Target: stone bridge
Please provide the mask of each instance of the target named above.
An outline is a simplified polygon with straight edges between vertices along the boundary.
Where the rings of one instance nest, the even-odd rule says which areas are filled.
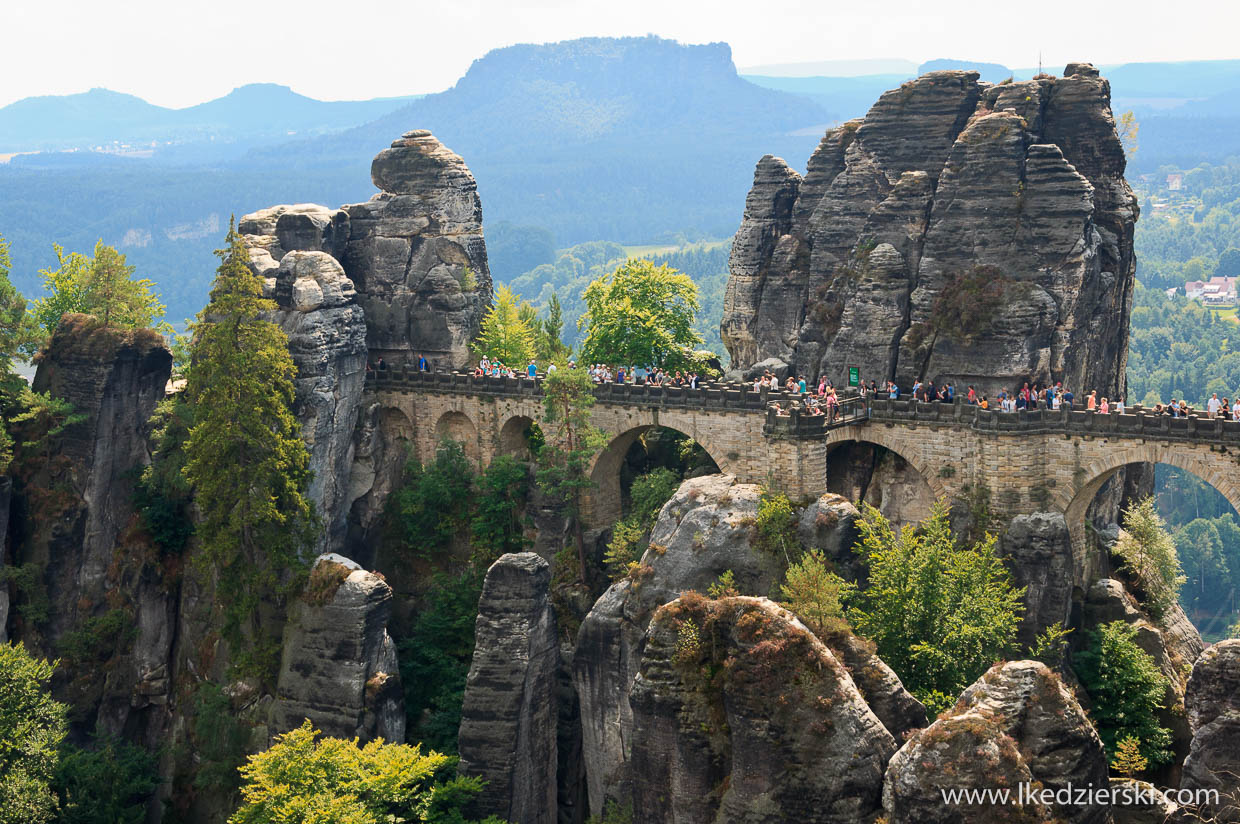
[[[785,491],[791,497],[817,497],[828,489],[829,454],[844,443],[874,444],[900,456],[920,474],[937,498],[961,499],[984,484],[991,491],[992,511],[1010,516],[1046,510],[1065,513],[1079,564],[1087,557],[1085,513],[1103,485],[1122,467],[1136,463],[1166,463],[1188,471],[1210,483],[1240,511],[1240,422],[1155,416],[1137,408],[1126,414],[1041,410],[1007,413],[964,404],[881,399],[846,399],[836,420],[798,414],[776,415],[769,403],[793,400],[787,393],[756,393],[739,384],[707,383],[698,389],[608,384],[596,386],[592,421],[611,438],[591,467],[596,486],[586,504],[585,518],[594,525],[607,525],[620,517],[619,467],[629,447],[643,433],[662,425],[697,440],[724,473]],[[543,415],[540,380],[473,377],[467,374],[386,370],[370,377],[366,387],[386,409],[403,413],[415,456],[424,462],[431,458],[440,439],[447,437],[464,443],[467,455],[481,467],[500,454],[526,453],[525,431]]]

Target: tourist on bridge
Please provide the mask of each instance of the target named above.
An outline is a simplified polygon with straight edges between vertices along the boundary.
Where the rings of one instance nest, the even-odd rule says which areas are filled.
[[[527,367],[527,374],[528,378],[532,379],[536,378],[537,374],[537,368],[535,360],[531,358]]]
[[[419,354],[417,362],[417,367],[419,372],[429,372],[429,364],[427,360],[423,354]]]

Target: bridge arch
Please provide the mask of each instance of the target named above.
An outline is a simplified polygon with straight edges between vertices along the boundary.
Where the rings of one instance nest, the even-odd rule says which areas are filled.
[[[634,426],[611,436],[609,442],[595,457],[590,467],[590,477],[594,485],[587,493],[583,513],[586,523],[593,527],[609,526],[621,518],[621,467],[629,450],[642,435],[657,429],[667,429],[690,438],[700,445],[722,473],[733,474],[727,456],[680,427],[672,425],[651,423]]]
[[[479,441],[478,429],[471,418],[463,412],[456,410],[444,412],[435,424],[435,435],[436,443],[445,439],[449,439],[461,443],[467,458],[477,466],[481,466],[481,453]]]
[[[509,455],[528,461],[533,457],[528,435],[532,427],[537,426],[537,421],[529,416],[522,414],[514,414],[503,423],[499,430],[496,455]]]
[[[928,505],[941,498],[951,499],[952,491],[948,488],[940,471],[942,467],[935,464],[930,456],[924,454],[922,446],[916,439],[915,432],[899,432],[882,427],[867,426],[863,428],[850,426],[831,431],[826,438],[826,487],[832,491],[839,491],[832,483],[832,455],[839,456],[839,450],[855,445],[881,447],[906,463],[925,483],[929,490],[930,499],[925,512],[916,514],[928,516]],[[921,520],[916,516],[908,520]]]
[[[1190,472],[1216,489],[1240,513],[1240,484],[1237,480],[1240,464],[1238,458],[1225,452],[1189,447],[1181,444],[1147,443],[1124,446],[1117,444],[1077,470],[1074,475],[1078,481],[1072,488],[1058,491],[1054,497],[1055,508],[1064,513],[1078,566],[1088,568],[1089,549],[1086,522],[1087,511],[1105,484],[1123,467],[1137,463],[1166,464]]]

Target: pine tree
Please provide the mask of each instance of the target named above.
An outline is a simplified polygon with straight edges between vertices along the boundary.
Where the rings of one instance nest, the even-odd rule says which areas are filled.
[[[508,287],[501,287],[496,291],[495,302],[482,321],[476,348],[482,355],[514,368],[524,367],[534,355],[535,345],[534,335],[527,320],[522,318],[517,296]]]
[[[1136,737],[1126,736],[1118,742],[1114,756],[1111,762],[1111,768],[1117,773],[1126,777],[1132,777],[1148,768],[1148,761],[1140,752],[1140,742]]]
[[[186,390],[194,422],[189,432],[184,473],[192,485],[202,521],[197,531],[201,541],[200,571],[214,573],[224,609],[223,634],[235,652],[235,663],[248,674],[259,674],[274,662],[263,657],[271,651],[258,634],[257,610],[264,604],[278,603],[298,581],[305,566],[300,554],[309,541],[315,516],[304,494],[309,480],[309,457],[292,410],[295,370],[284,331],[262,316],[276,306],[261,296],[262,281],[247,268],[248,252],[231,224],[225,249],[216,251],[222,260],[207,304],[196,327],[192,350],[194,363]]]

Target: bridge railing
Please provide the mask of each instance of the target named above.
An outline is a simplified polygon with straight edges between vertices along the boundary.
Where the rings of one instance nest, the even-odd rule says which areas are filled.
[[[944,424],[966,425],[975,430],[1002,433],[1020,433],[1061,432],[1085,435],[1124,437],[1141,437],[1166,440],[1209,441],[1240,444],[1240,422],[1192,414],[1183,418],[1154,413],[1139,406],[1128,409],[1122,414],[1115,411],[1104,413],[1073,409],[1041,409],[1007,412],[966,404],[961,398],[953,402],[917,401],[910,398],[893,399],[877,398],[871,401],[870,419],[876,422]]]
[[[673,386],[607,382],[595,384],[594,392],[597,402],[628,405],[665,406],[762,413],[773,402],[785,407],[800,399],[799,395],[782,391],[753,392],[749,384],[710,380],[704,380],[695,388]],[[377,390],[450,392],[503,397],[541,397],[544,375],[535,378],[478,376],[465,372],[422,372],[405,367],[367,372],[366,387]]]

